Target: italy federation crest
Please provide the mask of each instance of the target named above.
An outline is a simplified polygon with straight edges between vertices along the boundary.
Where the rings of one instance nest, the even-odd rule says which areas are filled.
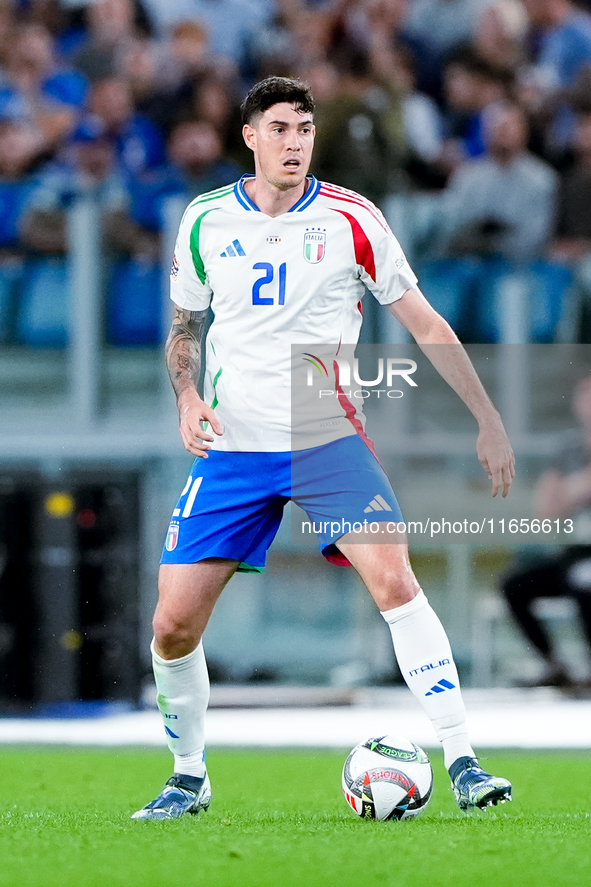
[[[168,530],[165,543],[165,547],[167,551],[171,552],[177,547],[179,531],[179,523],[176,521],[171,521]]]
[[[326,229],[316,228],[309,228],[305,230],[304,239],[304,245],[303,250],[306,261],[312,264],[318,264],[324,257],[326,249]]]

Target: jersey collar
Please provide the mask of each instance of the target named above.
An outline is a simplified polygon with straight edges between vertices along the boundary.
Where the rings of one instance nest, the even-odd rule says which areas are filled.
[[[320,182],[312,175],[307,176],[308,186],[307,190],[297,203],[292,206],[287,212],[289,213],[302,211],[310,205],[318,195],[320,188]],[[234,191],[236,198],[242,207],[246,210],[260,212],[259,208],[250,198],[246,192],[244,185],[245,181],[254,177],[253,173],[247,173],[235,184]]]

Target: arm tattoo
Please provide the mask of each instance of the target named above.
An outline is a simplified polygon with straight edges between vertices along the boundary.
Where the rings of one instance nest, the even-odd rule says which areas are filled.
[[[178,399],[181,392],[190,387],[197,391],[201,369],[203,336],[208,310],[193,312],[175,307],[175,314],[165,347],[166,364],[173,388]]]

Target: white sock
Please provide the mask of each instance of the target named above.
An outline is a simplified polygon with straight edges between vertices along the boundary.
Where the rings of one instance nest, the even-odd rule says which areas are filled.
[[[456,668],[447,636],[439,619],[421,590],[413,600],[399,607],[381,613],[389,626],[399,667],[406,682],[415,697],[419,700],[433,724],[437,736],[443,747],[445,765],[447,769],[458,757],[475,755],[468,738],[465,711]]]
[[[203,776],[205,772],[204,724],[205,714],[209,700],[209,678],[202,643],[191,653],[176,660],[165,660],[154,650],[154,639],[151,646],[153,668],[157,691],[157,704],[162,715],[168,746],[174,756],[174,772],[199,777]]]

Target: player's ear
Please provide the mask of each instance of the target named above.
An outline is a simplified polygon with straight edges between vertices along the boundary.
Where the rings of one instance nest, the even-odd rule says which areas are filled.
[[[254,127],[250,124],[245,124],[242,131],[243,137],[246,144],[250,149],[254,151],[256,142],[256,132]]]

